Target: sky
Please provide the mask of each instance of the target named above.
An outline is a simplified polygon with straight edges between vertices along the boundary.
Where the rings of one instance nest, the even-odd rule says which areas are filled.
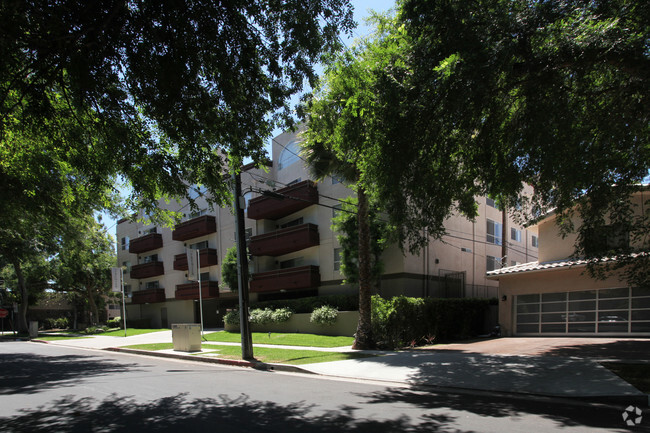
[[[366,36],[372,31],[371,27],[365,25],[364,20],[369,15],[368,11],[373,10],[379,12],[385,12],[395,6],[395,0],[352,0],[354,19],[358,26],[354,31],[352,35],[348,37],[343,37],[344,41],[348,46],[357,38]],[[112,236],[116,239],[116,219],[106,213],[101,213],[102,221]],[[283,132],[278,128],[272,135],[274,137]],[[267,151],[270,155],[271,141],[267,146]]]

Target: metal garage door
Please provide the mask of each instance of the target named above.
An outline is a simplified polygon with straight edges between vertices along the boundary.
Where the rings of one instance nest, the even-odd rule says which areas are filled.
[[[596,335],[650,335],[650,288],[612,288],[605,289],[569,292],[547,293],[516,296],[515,305],[516,335],[567,335]]]

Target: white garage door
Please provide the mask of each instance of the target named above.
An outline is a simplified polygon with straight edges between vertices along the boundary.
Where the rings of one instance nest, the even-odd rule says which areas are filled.
[[[612,288],[595,290],[521,295],[516,296],[515,305],[516,335],[522,335],[568,335],[604,334],[609,335],[650,335],[650,288]]]

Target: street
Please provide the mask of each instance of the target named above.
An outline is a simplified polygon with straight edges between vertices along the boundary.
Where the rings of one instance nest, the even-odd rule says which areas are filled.
[[[484,394],[441,393],[433,389],[365,382],[336,380],[316,376],[258,371],[250,369],[81,349],[27,342],[1,342],[0,347],[0,430],[10,432],[82,432],[161,431],[298,432],[370,431],[375,432],[540,432],[561,430],[571,432],[649,431],[650,419],[645,409],[643,424],[633,428],[626,427],[621,417],[625,404],[616,407],[569,403],[565,400],[523,400]]]

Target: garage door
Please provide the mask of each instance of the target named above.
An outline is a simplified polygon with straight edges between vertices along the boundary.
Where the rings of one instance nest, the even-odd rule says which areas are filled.
[[[515,300],[516,335],[595,335],[650,335],[650,288],[613,288],[596,290],[518,295]]]

